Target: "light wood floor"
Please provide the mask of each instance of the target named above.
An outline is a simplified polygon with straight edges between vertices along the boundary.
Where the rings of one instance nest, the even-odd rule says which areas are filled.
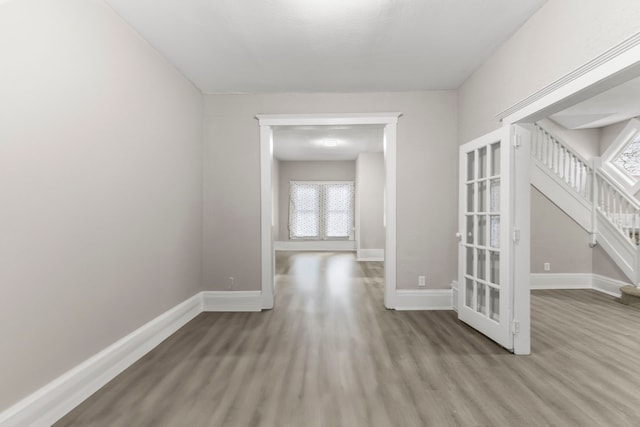
[[[640,426],[640,311],[620,305],[611,298],[593,291],[536,291],[532,297],[532,356],[514,356],[457,320],[455,312],[400,312],[385,310],[382,303],[382,263],[356,263],[352,254],[302,254],[285,254],[278,259],[278,291],[275,310],[259,313],[203,313],[61,420],[59,426],[579,426]]]

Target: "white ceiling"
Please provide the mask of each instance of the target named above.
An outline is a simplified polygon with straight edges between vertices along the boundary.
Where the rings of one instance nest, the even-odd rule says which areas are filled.
[[[640,76],[602,93],[551,116],[552,120],[568,129],[577,129],[598,128],[602,127],[635,117],[640,116]]]
[[[274,157],[280,160],[291,161],[322,161],[355,160],[359,152],[383,152],[383,125],[355,125],[353,126],[290,126],[273,128],[274,142]]]
[[[347,92],[412,90],[457,88],[486,58],[547,0],[163,0],[105,0],[148,41],[172,62],[205,93],[254,92],[320,92],[343,91]]]

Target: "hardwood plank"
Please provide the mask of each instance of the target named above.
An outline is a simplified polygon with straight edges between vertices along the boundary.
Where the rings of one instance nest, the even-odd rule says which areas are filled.
[[[375,262],[357,263],[351,253],[277,253],[278,290],[275,309],[260,313],[203,313],[59,421],[56,426],[460,426],[640,426],[640,374],[637,368],[640,355],[640,310],[621,305],[605,295],[585,290],[557,291],[535,291],[532,295],[532,356],[513,356],[460,321],[453,311],[399,312],[383,309],[383,264]]]

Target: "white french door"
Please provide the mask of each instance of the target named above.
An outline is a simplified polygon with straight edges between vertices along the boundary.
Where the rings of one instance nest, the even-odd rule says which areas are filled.
[[[514,126],[507,126],[460,146],[459,228],[458,315],[460,319],[509,350],[514,351],[514,334],[520,333],[520,326],[528,328],[528,307],[525,314],[527,318],[523,325],[514,320],[514,294],[516,278],[515,253],[520,231],[515,225],[516,215],[515,179],[527,179],[523,197],[527,198],[525,205],[528,210],[528,167],[525,175],[516,176],[515,138],[520,138]],[[525,283],[521,279],[519,293],[526,287],[528,293],[528,278]],[[519,269],[517,274],[521,277],[528,277],[529,271],[523,272]],[[524,219],[528,221],[528,211]],[[528,223],[525,232],[528,236]],[[528,257],[528,246],[525,251]]]

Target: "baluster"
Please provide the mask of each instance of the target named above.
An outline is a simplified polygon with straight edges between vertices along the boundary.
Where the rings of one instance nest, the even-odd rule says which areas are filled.
[[[584,196],[585,198],[589,198],[592,193],[593,177],[592,178],[593,171],[591,171],[589,167],[585,164],[584,166],[585,170],[585,187]]]
[[[551,136],[551,170],[557,175],[558,171],[556,167],[558,163],[556,161],[556,157],[558,150],[558,145],[557,145],[555,140]]]
[[[544,151],[545,153],[544,146],[545,142],[544,141],[544,134],[541,130],[539,133],[539,143],[538,141],[539,147],[539,159],[544,165]]]
[[[629,233],[632,244],[635,244],[635,212],[632,208],[634,207],[629,204],[629,210],[628,214],[629,220],[628,233]]]
[[[606,209],[607,217],[612,221],[614,220],[613,219],[611,215],[612,208],[611,210],[612,204],[612,197],[610,185],[607,182],[606,195]]]
[[[568,185],[572,186],[572,180],[571,165],[573,156],[571,152],[567,152],[567,157],[565,163],[565,169],[566,181]]]
[[[603,188],[603,197],[602,204],[603,212],[608,218],[608,183],[605,182],[604,179],[601,179],[602,184]]]
[[[544,162],[545,156],[545,136],[543,132],[540,132],[539,144],[540,146],[540,159],[543,164],[546,162]]]
[[[615,205],[617,195],[616,194],[610,186],[609,188],[610,200],[610,204],[609,208],[611,213],[611,221],[615,224],[613,225],[617,225],[617,220],[615,216],[616,208],[616,203]]]
[[[551,168],[551,145],[550,136],[549,134],[545,134],[545,139],[546,153],[545,151],[546,158],[545,163],[547,167]]]
[[[615,198],[614,205],[616,217],[617,218],[616,222],[618,225],[618,227],[621,231],[622,229],[621,206],[621,200],[620,195],[616,190],[615,193]]]
[[[602,180],[603,195],[603,199],[602,204],[603,212],[608,218],[608,184]]]
[[[621,196],[621,206],[620,208],[621,210],[621,224],[627,238],[630,239],[630,237],[628,233],[630,232],[630,228],[628,224],[628,203],[626,199]]]
[[[542,133],[541,135],[542,151],[542,161],[545,166],[549,165],[548,164],[547,160],[548,152],[547,141],[547,137],[546,133]]]
[[[595,186],[596,191],[595,194],[595,199],[594,201],[597,209],[601,209],[602,190],[602,186],[599,177],[595,171],[594,172],[594,176],[596,188]]]
[[[583,173],[582,163],[578,158],[576,163],[578,176],[578,192],[581,194],[583,190],[583,182],[584,178]]]
[[[608,218],[608,193],[609,195],[608,188],[608,183],[606,183],[603,178],[601,181],[603,186],[603,202],[602,204],[603,208],[603,212]]]
[[[579,165],[580,173],[581,177],[580,186],[580,193],[583,197],[584,195],[585,188],[586,182],[586,170],[583,163],[580,160]]]

